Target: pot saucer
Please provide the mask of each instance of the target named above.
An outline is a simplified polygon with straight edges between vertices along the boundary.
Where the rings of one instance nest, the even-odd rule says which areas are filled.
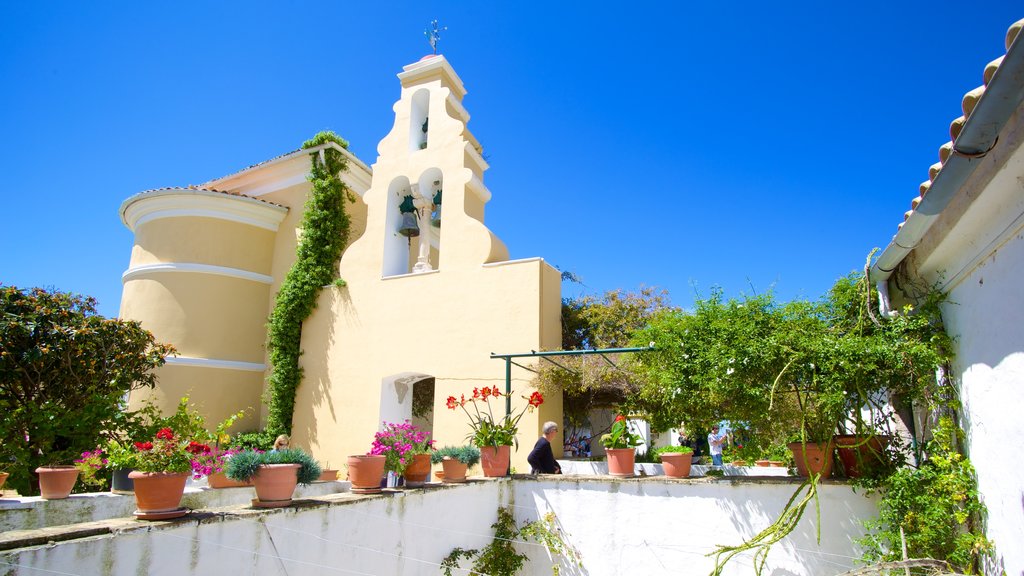
[[[175,509],[155,512],[143,512],[139,510],[133,511],[133,515],[136,519],[143,520],[161,520],[177,518],[189,514],[190,510],[183,507]]]

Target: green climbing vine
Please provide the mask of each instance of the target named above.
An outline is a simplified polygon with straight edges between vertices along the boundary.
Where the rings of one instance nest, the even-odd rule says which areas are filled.
[[[343,281],[337,282],[337,263],[348,240],[350,223],[344,201],[355,199],[338,175],[347,168],[347,159],[343,153],[333,148],[325,148],[310,154],[312,166],[308,179],[313,185],[306,203],[301,226],[302,232],[295,261],[285,278],[275,300],[275,304],[268,323],[268,344],[272,369],[269,381],[269,413],[267,429],[274,434],[291,432],[295,395],[302,376],[298,361],[301,354],[301,336],[302,322],[313,312],[320,289],[333,282],[343,286]],[[303,144],[302,149],[312,148],[331,142],[347,149],[348,143],[332,132],[324,130]]]
[[[472,560],[472,568],[467,572],[471,575],[513,576],[519,573],[528,559],[527,555],[517,552],[515,548],[515,542],[530,539],[544,546],[553,558],[562,558],[577,566],[581,565],[579,553],[565,542],[553,512],[547,513],[542,519],[517,526],[510,508],[498,507],[498,520],[491,526],[495,531],[494,538],[490,544],[481,549],[469,549],[455,548],[443,559],[440,565],[446,576],[452,576],[452,570],[460,570],[459,559]],[[560,573],[559,564],[553,564],[552,571],[554,576]]]

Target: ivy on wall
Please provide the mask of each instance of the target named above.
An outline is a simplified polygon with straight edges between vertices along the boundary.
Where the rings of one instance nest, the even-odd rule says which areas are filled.
[[[350,221],[344,205],[347,198],[351,202],[355,198],[338,176],[347,168],[347,160],[343,153],[333,148],[327,148],[310,154],[312,166],[308,179],[313,185],[306,203],[301,226],[302,231],[295,261],[285,278],[276,296],[274,308],[268,322],[268,344],[272,369],[269,380],[268,395],[269,411],[267,429],[274,434],[291,433],[296,390],[303,376],[298,362],[301,351],[301,337],[302,323],[313,312],[321,288],[333,282],[337,275],[337,264],[348,241]],[[302,148],[307,149],[333,142],[347,149],[348,143],[331,131],[323,131],[304,143]],[[344,281],[335,284],[343,286]]]

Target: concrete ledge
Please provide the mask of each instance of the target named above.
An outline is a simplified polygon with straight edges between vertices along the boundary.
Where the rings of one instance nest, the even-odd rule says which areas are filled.
[[[584,475],[593,476],[608,475],[607,461],[566,460],[557,460],[564,475]],[[764,477],[789,477],[789,469],[782,467],[739,467],[726,464],[718,468],[727,476]],[[639,463],[634,466],[635,475],[643,477],[648,476],[664,476],[662,464],[652,463]],[[703,465],[693,465],[691,468],[690,477],[705,477],[706,471],[716,467]]]
[[[118,518],[131,518],[136,506],[134,495],[103,493],[76,494],[62,500],[44,500],[39,497],[0,499],[0,532],[34,530],[44,529],[48,527],[74,525]],[[254,495],[252,487],[215,489],[204,486],[188,486],[185,491],[181,505],[191,509],[204,509],[249,504]],[[349,491],[350,483],[346,481],[316,482],[306,486],[298,485],[293,498],[302,499]]]

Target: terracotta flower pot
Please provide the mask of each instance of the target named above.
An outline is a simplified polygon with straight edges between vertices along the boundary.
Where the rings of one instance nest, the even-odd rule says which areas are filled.
[[[735,467],[745,467],[747,466],[747,462],[743,460],[736,460],[731,462],[731,465]]]
[[[660,456],[665,475],[674,478],[684,478],[689,476],[692,464],[693,453],[662,453]]]
[[[292,500],[292,495],[297,484],[297,474],[301,465],[297,463],[288,463],[284,464],[264,464],[260,466],[258,471],[252,480],[258,498],[253,502],[253,506],[270,508],[287,506]]]
[[[430,474],[431,468],[430,454],[417,454],[413,456],[413,462],[407,466],[403,474],[406,487],[422,487],[426,481]]]
[[[454,458],[444,458],[441,463],[444,470],[442,478],[442,482],[447,483],[462,483],[466,482],[466,477],[468,465]]]
[[[325,482],[330,481],[336,481],[338,478],[338,469],[323,469],[320,476],[317,481]]]
[[[39,478],[39,485],[42,498],[47,500],[58,499],[64,499],[69,496],[77,480],[80,471],[74,466],[68,465],[41,466],[35,470]]]
[[[789,443],[788,447],[793,453],[798,476],[806,477],[811,473],[820,474],[821,479],[831,478],[833,460],[832,455],[834,446],[831,440],[826,443],[815,443],[807,442],[805,451],[801,442]]]
[[[138,509],[134,514],[137,518],[147,520],[159,520],[180,517],[187,514],[189,510],[179,507],[189,473],[146,472],[132,471],[128,476],[133,480],[136,501]]]
[[[208,475],[208,484],[210,488],[219,489],[241,487],[248,487],[254,485],[250,482],[241,482],[229,479],[224,472],[220,472]]]
[[[352,483],[351,491],[357,493],[379,493],[381,489],[381,478],[383,477],[386,457],[382,456],[355,455],[347,457],[348,480]]]
[[[630,448],[616,449],[608,448],[606,450],[608,470],[609,474],[616,477],[633,477],[635,474],[634,470],[635,464],[635,448]]]
[[[0,472],[0,490],[2,490],[2,488],[6,481],[9,476],[9,473],[4,472]]]
[[[491,446],[480,447],[481,455],[481,464],[485,477],[500,477],[505,476],[509,469],[510,455],[511,446],[506,445],[497,447]]]
[[[848,478],[861,478],[865,472],[877,467],[884,465],[884,449],[892,438],[888,436],[837,435],[832,438],[836,445],[838,455]]]

